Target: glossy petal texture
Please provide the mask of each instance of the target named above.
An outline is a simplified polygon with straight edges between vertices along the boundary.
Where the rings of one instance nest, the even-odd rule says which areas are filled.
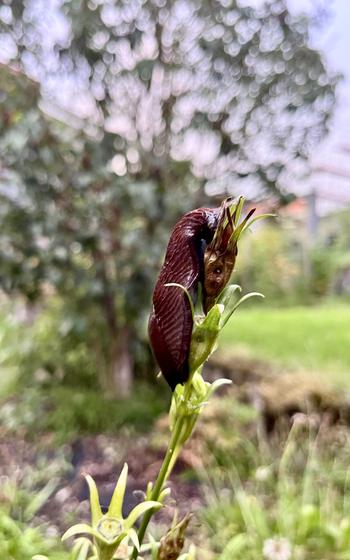
[[[188,363],[193,323],[192,313],[187,295],[181,288],[173,286],[164,286],[168,283],[178,283],[187,289],[195,301],[197,294],[199,281],[202,281],[204,251],[207,245],[212,239],[217,226],[220,209],[200,208],[189,213],[182,217],[175,227],[170,238],[164,262],[155,289],[153,297],[153,310],[150,317],[149,326],[149,335],[153,351],[164,377],[173,391],[177,384],[186,382],[189,375],[189,367]]]

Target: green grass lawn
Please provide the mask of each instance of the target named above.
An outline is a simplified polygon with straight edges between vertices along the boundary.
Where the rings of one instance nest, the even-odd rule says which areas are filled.
[[[222,332],[220,342],[221,348],[245,349],[257,357],[272,359],[279,362],[283,366],[325,372],[330,375],[334,375],[334,382],[340,381],[350,383],[350,303],[330,302],[317,306],[302,306],[282,308],[270,308],[263,303],[249,308],[241,307]]]

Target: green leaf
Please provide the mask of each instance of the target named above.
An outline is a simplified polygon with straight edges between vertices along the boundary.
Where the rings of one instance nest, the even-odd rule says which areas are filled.
[[[169,487],[165,487],[160,493],[159,497],[159,501],[162,503],[164,502],[165,498],[167,498],[171,493],[171,489]]]
[[[233,206],[233,213],[232,213],[234,221],[235,226],[238,224],[242,211],[245,201],[245,198],[242,196],[240,196],[236,206]]]
[[[233,297],[236,291],[237,291],[241,292],[242,290],[241,286],[237,284],[231,284],[225,288],[220,295],[217,301],[218,304],[222,304],[225,307],[231,304],[232,300]]]
[[[150,533],[148,533],[148,537],[150,542],[152,560],[157,560],[159,544]],[[143,550],[143,547],[141,547],[141,550]]]
[[[246,224],[241,233],[242,233],[251,227],[253,223],[254,223],[262,219],[265,219],[271,217],[277,217],[277,215],[276,214],[268,213],[264,213],[266,214],[261,214],[255,217]]]
[[[223,378],[219,379],[218,379],[213,382],[210,387],[207,394],[207,399],[217,390],[222,386],[232,384],[232,380]]]
[[[246,534],[237,534],[232,537],[228,542],[224,549],[223,554],[224,557],[233,557],[241,553],[248,545],[249,540]]]
[[[95,527],[103,516],[99,501],[99,497],[97,488],[95,483],[93,479],[90,475],[88,475],[85,477],[89,487],[90,497],[90,505],[91,511],[92,525]]]
[[[220,330],[224,327],[231,316],[238,307],[245,301],[251,298],[252,297],[259,297],[263,298],[266,297],[262,294],[257,292],[253,292],[246,294],[237,301],[235,302],[231,301],[230,303],[228,300],[221,318],[220,325]]]
[[[52,478],[54,479],[49,480],[47,484],[38,492],[35,495],[28,505],[24,510],[23,517],[25,521],[30,521],[40,508],[45,504],[52,493],[53,493],[57,486],[59,481],[57,478]]]
[[[78,539],[77,540],[74,545],[72,552],[72,559],[70,560],[86,560],[88,556],[89,550],[91,546],[91,542],[87,539],[83,537]]]
[[[128,529],[129,529],[133,526],[137,519],[147,511],[154,508],[158,508],[162,507],[162,503],[155,501],[147,501],[139,504],[133,509],[125,521],[124,526]]]
[[[215,304],[210,310],[208,314],[205,317],[202,323],[196,324],[194,325],[190,349],[189,363],[191,372],[198,370],[201,365],[205,362],[214,349],[220,328],[219,327],[221,318],[224,308],[221,304]]]
[[[71,527],[66,531],[62,537],[62,541],[66,540],[69,538],[78,534],[88,534],[93,536],[97,535],[96,531],[89,525],[85,523],[81,523],[75,525]]]
[[[122,509],[126,487],[128,472],[128,466],[126,462],[124,465],[116,485],[109,507],[108,512],[108,516],[118,518],[122,518]]]
[[[139,551],[140,549],[140,545],[137,533],[134,528],[130,528],[128,532],[128,536],[132,542],[135,548]]]

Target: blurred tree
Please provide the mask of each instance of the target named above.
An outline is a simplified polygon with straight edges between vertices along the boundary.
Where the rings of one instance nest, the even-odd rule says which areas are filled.
[[[5,99],[0,115],[0,154],[5,165],[0,177],[0,216],[2,224],[2,233],[0,237],[0,286],[6,293],[22,293],[32,302],[55,289],[66,302],[64,324],[57,336],[84,335],[97,358],[96,363],[102,385],[109,393],[123,396],[130,387],[131,356],[139,349],[150,300],[150,289],[159,260],[160,252],[165,245],[166,229],[160,218],[156,184],[149,180],[125,181],[108,170],[106,164],[113,154],[113,137],[109,134],[111,146],[105,137],[102,146],[84,133],[46,116],[39,108],[39,86],[19,73],[9,72],[4,66],[0,71],[1,82],[0,93]],[[176,204],[171,206],[167,219],[174,220]]]
[[[87,331],[94,325],[96,339],[104,332],[107,387],[119,396],[129,391],[131,369],[130,344],[139,338],[139,328],[150,300],[150,290],[159,256],[165,245],[164,232],[180,213],[203,201],[203,186],[210,193],[238,190],[252,197],[267,189],[282,197],[283,168],[291,161],[306,156],[311,145],[324,134],[333,105],[336,77],[329,74],[319,53],[308,45],[308,18],[291,16],[284,1],[269,1],[254,9],[232,0],[213,1],[121,0],[59,1],[48,4],[43,0],[6,0],[0,8],[0,32],[1,60],[35,80],[41,87],[22,85],[23,76],[10,74],[1,84],[3,134],[0,149],[3,171],[2,215],[5,226],[1,242],[2,286],[9,291],[18,290],[35,299],[46,284],[52,286],[86,319]]]

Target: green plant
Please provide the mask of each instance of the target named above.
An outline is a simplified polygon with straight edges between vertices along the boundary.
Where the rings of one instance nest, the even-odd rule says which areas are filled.
[[[58,483],[56,476],[65,466],[59,461],[56,465],[51,462],[35,469],[27,468],[8,477],[3,476],[0,491],[0,550],[1,558],[5,560],[31,560],[32,556],[39,550],[45,554],[49,553],[52,560],[61,560],[64,556],[64,550],[57,537],[49,536],[49,527],[47,523],[39,525],[37,516],[40,511],[56,488]]]
[[[258,294],[248,294],[237,301],[233,296],[239,286],[228,286],[216,303],[205,316],[195,318],[190,357],[190,378],[184,385],[177,385],[173,395],[170,411],[171,436],[164,460],[155,483],[148,485],[145,502],[139,504],[125,521],[120,515],[126,482],[127,466],[124,467],[117,484],[107,514],[103,516],[99,506],[97,490],[93,480],[89,477],[92,525],[79,524],[68,530],[64,536],[65,539],[78,534],[88,534],[94,539],[90,546],[86,545],[87,540],[79,540],[79,547],[84,547],[84,558],[96,558],[100,560],[128,557],[128,541],[131,540],[134,546],[130,556],[131,559],[139,558],[139,553],[151,551],[153,559],[161,558],[156,551],[161,550],[159,542],[152,541],[148,546],[143,547],[143,540],[150,520],[156,509],[161,507],[168,492],[166,482],[181,450],[192,433],[202,409],[207,403],[211,395],[222,385],[231,382],[221,378],[211,383],[205,382],[200,373],[201,367],[213,350],[219,333],[239,305],[247,298]],[[137,534],[133,526],[136,519],[143,512],[143,518]],[[189,552],[188,558],[194,553]]]
[[[242,241],[241,255],[237,269],[237,280],[248,289],[255,285],[259,285],[266,297],[270,297],[273,302],[280,301],[286,302],[300,300],[301,295],[299,288],[301,276],[305,280],[301,253],[302,249],[301,245],[296,252],[289,232],[280,224],[266,224],[252,236],[246,236]]]
[[[310,277],[309,281],[311,294],[318,297],[328,295],[330,292],[336,276],[337,268],[337,260],[339,257],[339,252],[336,248],[319,246],[312,249],[310,256]]]
[[[31,345],[31,337],[29,333],[29,329],[16,318],[16,310],[12,308],[6,301],[2,306],[0,314],[0,367],[1,371],[0,382],[0,400],[12,395],[17,389],[22,379],[22,366],[28,355]]]
[[[125,557],[125,550],[128,550],[129,539],[137,549],[140,550],[140,543],[134,525],[138,518],[144,514],[149,510],[161,507],[161,502],[146,500],[135,507],[126,518],[123,518],[122,509],[127,480],[128,469],[127,464],[125,464],[120,475],[113,494],[107,513],[103,514],[100,506],[98,492],[94,481],[89,475],[86,478],[90,491],[91,517],[91,525],[83,524],[77,524],[72,527],[66,532],[62,538],[64,540],[72,536],[79,534],[87,534],[93,537],[93,544],[90,542],[93,555],[100,560],[109,560],[113,558],[121,558]],[[164,496],[160,496],[160,500]]]
[[[229,199],[223,203],[212,242],[203,255],[204,275],[204,287],[207,279],[216,279],[216,267],[220,267],[218,274],[221,279],[221,267],[227,267],[228,271],[223,280],[210,285],[210,293],[204,291],[204,314],[196,315],[191,295],[185,287],[174,282],[165,284],[163,288],[172,287],[181,290],[183,299],[188,306],[192,315],[192,333],[188,357],[188,378],[184,384],[174,383],[174,390],[169,414],[171,434],[164,459],[155,482],[148,484],[144,501],[137,506],[127,518],[123,518],[122,511],[127,475],[127,464],[123,469],[116,486],[107,513],[103,515],[99,503],[97,488],[91,477],[87,478],[90,491],[91,515],[91,525],[83,524],[75,525],[65,533],[64,538],[85,534],[89,535],[92,541],[80,536],[74,546],[81,558],[96,558],[100,560],[112,560],[112,558],[129,558],[133,560],[144,557],[149,551],[154,560],[164,560],[169,557],[179,558],[183,544],[183,534],[188,522],[184,520],[170,530],[164,538],[157,542],[151,537],[147,546],[143,543],[150,520],[156,510],[161,507],[169,491],[166,484],[181,450],[192,434],[201,411],[217,388],[231,381],[224,379],[218,379],[211,384],[203,379],[201,372],[204,363],[216,347],[218,335],[240,304],[252,296],[262,296],[257,293],[246,294],[238,300],[235,294],[242,289],[237,285],[225,287],[231,275],[239,237],[249,224],[266,216],[259,216],[249,221],[253,210],[240,222],[244,201],[241,196],[236,203]],[[214,275],[206,277],[208,261],[214,269]],[[162,343],[162,339],[158,336],[152,339],[153,348]],[[142,520],[137,533],[134,527],[135,521],[142,514]],[[191,549],[183,558],[192,558],[194,553]],[[129,540],[134,545],[129,552]],[[168,267],[170,257],[165,260]],[[171,350],[168,345],[169,359]],[[182,307],[184,314],[186,307]]]
[[[208,497],[210,503],[202,516],[208,526],[217,557],[221,560],[266,560],[313,559],[342,560],[350,558],[350,505],[346,496],[349,484],[348,469],[348,446],[337,449],[338,459],[334,462],[334,454],[325,450],[334,436],[325,437],[329,428],[325,427],[316,434],[312,419],[300,414],[295,420],[281,454],[273,450],[267,455],[256,450],[258,466],[254,478],[244,481],[239,477],[233,461],[230,468],[226,467],[221,479],[211,480]]]
[[[0,555],[3,560],[30,560],[39,549],[46,554],[50,553],[50,560],[62,560],[64,557],[64,550],[57,539],[48,537],[44,532],[43,528],[36,527],[32,527],[28,524],[15,520],[0,508]]]
[[[54,436],[56,442],[70,441],[75,437],[87,434],[108,433],[114,433],[126,425],[131,431],[143,433],[149,431],[155,420],[164,411],[164,401],[165,393],[164,388],[155,386],[141,382],[136,383],[133,392],[133,397],[125,400],[109,399],[98,391],[83,386],[73,387],[62,385],[50,384],[46,386],[33,380],[33,385],[3,401],[0,411],[0,420],[3,427],[11,432],[17,433],[24,430],[29,438],[36,437],[39,433],[51,432]]]

